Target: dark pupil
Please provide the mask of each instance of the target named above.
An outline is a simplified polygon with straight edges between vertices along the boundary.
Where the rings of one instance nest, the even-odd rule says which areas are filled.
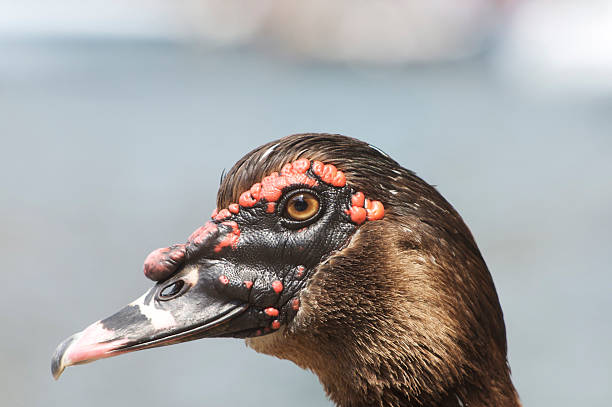
[[[171,297],[175,295],[180,291],[184,284],[183,280],[179,280],[174,283],[170,285],[165,287],[160,293],[161,298],[162,297]]]
[[[305,211],[308,207],[308,204],[304,199],[303,195],[300,195],[293,199],[293,206],[296,211],[301,212]]]

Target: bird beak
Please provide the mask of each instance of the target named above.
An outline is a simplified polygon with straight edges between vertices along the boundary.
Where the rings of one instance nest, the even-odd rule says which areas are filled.
[[[51,372],[57,380],[67,366],[86,363],[134,351],[173,344],[208,337],[232,337],[243,338],[265,334],[280,328],[282,319],[295,309],[283,311],[276,308],[293,296],[292,292],[285,289],[275,273],[242,262],[243,258],[252,258],[254,252],[259,252],[260,246],[248,245],[249,239],[245,239],[242,245],[237,244],[242,232],[236,222],[221,220],[208,222],[193,233],[185,243],[155,250],[145,260],[144,275],[157,283],[139,298],[109,317],[94,323],[82,331],[71,336],[59,344],[52,358]]]
[[[220,300],[216,298],[206,298],[201,295],[197,302],[199,310],[196,314],[186,313],[191,317],[181,319],[179,311],[190,307],[185,303],[190,299],[186,298],[174,307],[155,301],[153,297],[158,287],[154,287],[149,292],[111,316],[92,324],[84,330],[69,337],[59,344],[54,353],[51,366],[53,376],[57,380],[65,368],[72,365],[88,363],[97,360],[139,350],[169,345],[206,337],[221,336],[241,328],[232,327],[230,322],[243,313],[249,306]]]
[[[211,260],[215,248],[233,234],[233,226],[215,225],[210,222],[192,234],[186,245],[177,245],[154,251],[145,262],[145,276],[157,281],[156,285],[139,298],[109,317],[94,323],[82,331],[71,336],[58,345],[52,358],[51,372],[56,380],[67,366],[86,363],[138,350],[168,345],[206,337],[239,336],[257,326],[258,322],[252,312],[244,313],[248,308],[248,290],[243,287],[244,294],[238,296],[224,273],[231,272],[231,266],[219,260]],[[207,256],[185,265],[185,253],[190,250]]]

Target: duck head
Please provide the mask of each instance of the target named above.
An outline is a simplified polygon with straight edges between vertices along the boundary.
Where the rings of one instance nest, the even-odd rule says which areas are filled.
[[[435,189],[377,149],[353,138],[326,134],[303,134],[290,136],[255,149],[237,162],[223,179],[217,197],[217,207],[210,220],[190,235],[186,242],[155,250],[145,259],[144,274],[156,283],[149,291],[113,315],[66,339],[58,346],[52,360],[52,373],[57,379],[65,367],[138,350],[209,337],[245,338],[248,345],[257,351],[289,360],[316,373],[331,399],[341,406],[519,405],[506,362],[506,337],[502,313],[492,279],[470,232],[456,211]]]

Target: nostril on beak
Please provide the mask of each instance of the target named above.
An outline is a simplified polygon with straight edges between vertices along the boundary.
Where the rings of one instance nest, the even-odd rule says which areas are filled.
[[[157,295],[157,299],[161,301],[167,301],[175,298],[182,294],[185,283],[183,280],[177,280],[170,284],[169,284],[159,291]]]

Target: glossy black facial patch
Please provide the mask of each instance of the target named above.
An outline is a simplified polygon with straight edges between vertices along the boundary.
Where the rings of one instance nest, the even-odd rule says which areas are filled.
[[[247,310],[226,326],[222,336],[252,336],[269,332],[290,321],[299,309],[299,294],[318,265],[333,253],[346,245],[358,226],[366,220],[382,219],[384,212],[379,202],[366,200],[363,194],[352,189],[341,171],[330,165],[301,159],[284,167],[281,172],[269,175],[240,196],[240,203],[213,213],[212,219],[192,234],[185,245],[176,245],[153,252],[145,263],[145,275],[160,282],[156,288],[158,299],[161,294],[183,269],[195,267],[198,273],[197,284],[183,289],[184,293],[166,301],[156,301],[155,306],[176,314],[172,308],[188,300],[197,303],[217,302],[247,305]],[[289,216],[288,205],[295,205],[296,196],[307,197],[315,208],[307,217]],[[293,212],[307,207],[291,207]]]

